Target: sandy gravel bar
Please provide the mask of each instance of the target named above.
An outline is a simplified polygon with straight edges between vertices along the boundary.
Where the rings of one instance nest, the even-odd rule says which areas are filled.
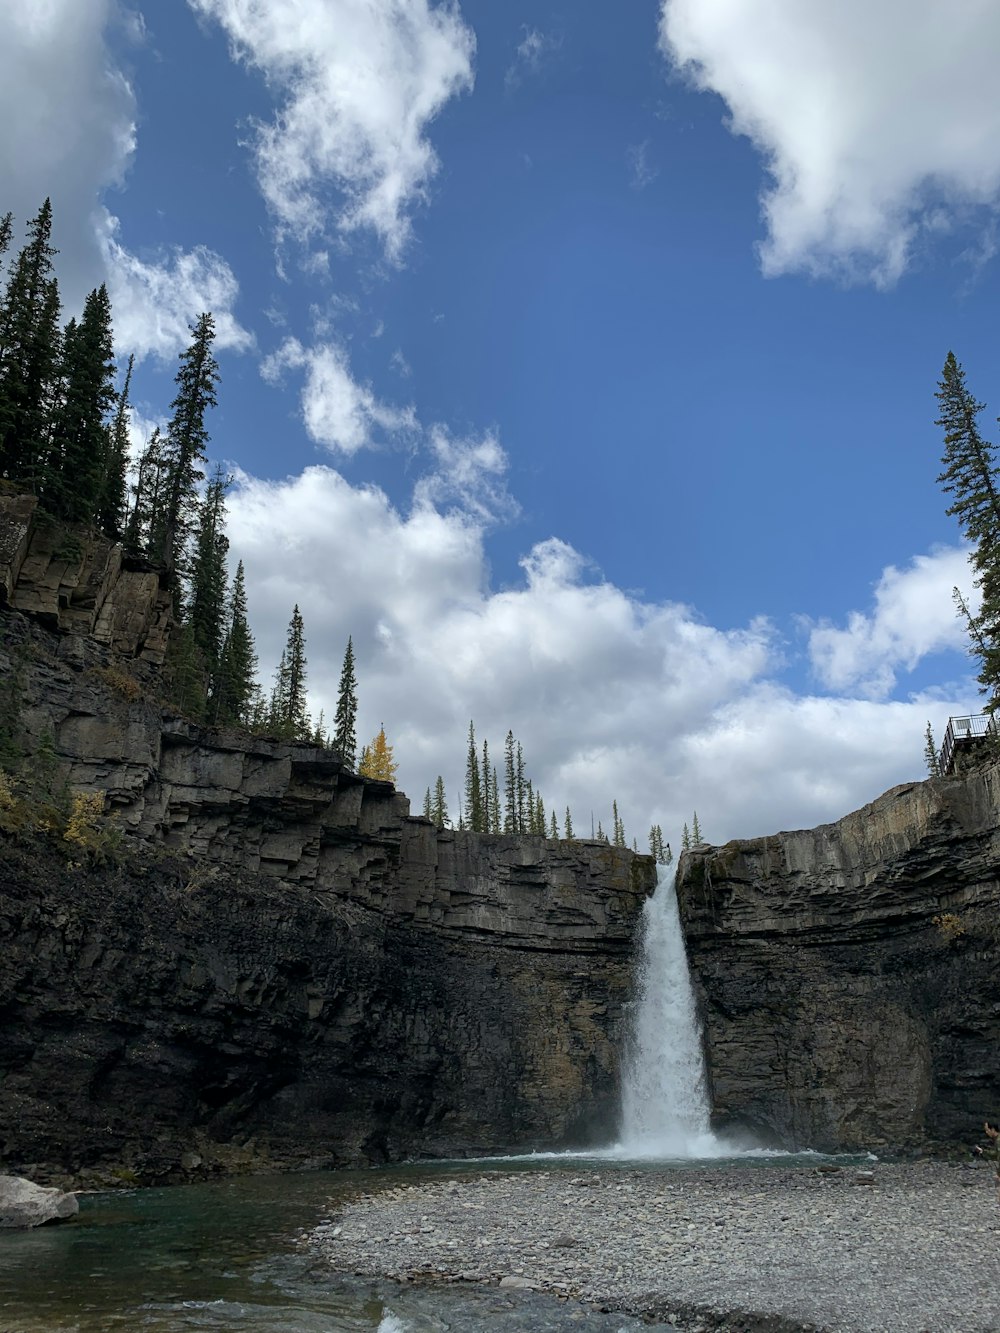
[[[467,1282],[529,1288],[689,1329],[804,1330],[969,1333],[1000,1329],[1000,1213],[988,1167],[918,1163],[820,1172],[815,1167],[633,1170],[492,1172],[372,1192],[339,1206],[308,1239],[339,1272],[409,1281]]]

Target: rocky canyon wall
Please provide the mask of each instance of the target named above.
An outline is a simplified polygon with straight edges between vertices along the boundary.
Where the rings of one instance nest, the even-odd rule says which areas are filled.
[[[405,795],[345,770],[336,754],[318,747],[205,730],[164,709],[158,698],[169,606],[155,571],[127,564],[116,546],[40,523],[24,496],[0,502],[0,724],[21,755],[22,772],[43,761],[76,792],[102,792],[122,840],[106,866],[79,865],[59,840],[0,833],[0,1154],[5,1170],[99,1180],[166,1180],[201,1171],[265,1164],[343,1164],[585,1143],[612,1134],[617,1110],[618,1054],[638,916],[656,880],[651,859],[596,843],[451,833],[410,815]]]
[[[1000,1113],[1000,972],[997,968],[1000,872],[1000,761],[983,750],[978,763],[955,776],[900,786],[838,822],[808,830],[696,849],[681,860],[677,891],[703,1014],[716,1120],[721,1124],[745,1124],[772,1141],[821,1149],[916,1149],[932,1141],[975,1141],[984,1118]]]

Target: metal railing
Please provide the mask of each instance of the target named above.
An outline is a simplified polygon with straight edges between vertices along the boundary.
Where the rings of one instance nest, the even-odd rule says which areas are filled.
[[[997,735],[998,725],[994,714],[979,714],[963,717],[953,717],[949,718],[940,754],[940,768],[943,776],[951,772],[957,748],[967,743],[982,740],[989,734]]]

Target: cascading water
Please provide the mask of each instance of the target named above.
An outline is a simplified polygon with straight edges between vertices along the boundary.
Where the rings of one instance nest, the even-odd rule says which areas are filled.
[[[657,889],[644,906],[643,937],[634,1022],[623,1073],[622,1130],[616,1153],[631,1157],[684,1158],[720,1156],[733,1150],[711,1133],[706,1071],[696,1007],[679,916],[674,880],[676,866],[659,867]]]

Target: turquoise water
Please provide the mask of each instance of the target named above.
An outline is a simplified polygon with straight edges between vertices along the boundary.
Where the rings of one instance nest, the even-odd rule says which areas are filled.
[[[346,1333],[362,1330],[402,1333],[489,1328],[552,1331],[580,1326],[579,1310],[546,1296],[489,1289],[418,1289],[341,1276],[295,1245],[297,1238],[328,1214],[331,1204],[353,1192],[476,1169],[453,1166],[396,1171],[324,1173],[241,1178],[223,1182],[82,1196],[80,1216],[69,1224],[0,1234],[0,1333],[101,1333],[115,1329],[170,1333],[191,1330],[245,1330],[252,1333]],[[589,1328],[639,1330],[638,1322],[588,1312],[585,1322]]]
[[[430,1178],[453,1178],[488,1170],[671,1170],[671,1164],[580,1156],[544,1156],[365,1171],[246,1177],[212,1183],[81,1196],[81,1215],[70,1224],[0,1234],[0,1333],[102,1333],[116,1329],[168,1333],[196,1330],[244,1330],[248,1333],[429,1333],[441,1330],[468,1333],[484,1328],[540,1333],[581,1327],[581,1308],[540,1294],[469,1287],[416,1288],[339,1275],[296,1242],[348,1195]],[[587,1328],[615,1333],[644,1327],[631,1319],[589,1311],[582,1318]],[[741,1166],[816,1164],[822,1157],[766,1156],[738,1159]],[[710,1164],[724,1171],[725,1161]]]

